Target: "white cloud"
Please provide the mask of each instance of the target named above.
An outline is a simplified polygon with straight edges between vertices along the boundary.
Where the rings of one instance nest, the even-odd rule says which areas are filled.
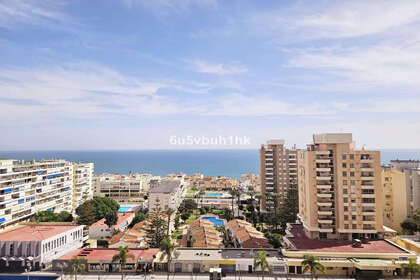
[[[321,38],[343,38],[356,37],[381,33],[405,25],[417,22],[418,23],[420,19],[420,1],[414,0],[372,0],[370,1],[358,0],[352,1],[317,1],[315,6],[312,1],[304,1],[283,9],[255,15],[252,22],[258,25],[263,29],[288,33],[288,38],[304,38],[308,39]]]
[[[51,1],[49,0],[36,0],[32,1],[16,0],[0,0],[0,27],[11,29],[21,24],[42,25],[47,25],[54,28],[58,28],[61,23],[70,23],[75,24],[74,19],[72,19],[67,15],[59,11],[64,1],[58,0]]]
[[[276,100],[276,97],[266,97],[262,96],[252,97],[246,96],[239,94],[232,94],[232,95],[220,98],[217,105],[208,110],[206,114],[210,115],[231,116],[255,116],[286,115],[326,115],[333,114],[336,112],[318,104],[297,104],[297,105],[279,100]]]
[[[195,71],[200,73],[204,73],[222,75],[232,75],[245,73],[249,70],[245,67],[240,65],[232,64],[216,63],[212,63],[202,60],[199,59],[195,60],[189,61],[192,65]]]

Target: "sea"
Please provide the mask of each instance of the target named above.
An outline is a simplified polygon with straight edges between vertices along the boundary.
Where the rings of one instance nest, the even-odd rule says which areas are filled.
[[[0,158],[7,158],[29,160],[36,160],[57,158],[77,162],[93,162],[95,166],[95,174],[109,173],[128,174],[129,172],[138,173],[149,173],[154,175],[165,176],[170,173],[180,173],[191,174],[200,173],[206,176],[224,176],[236,178],[240,178],[241,174],[253,173],[258,175],[259,171],[259,152],[256,148],[255,150],[134,150],[78,151],[0,151]],[[381,150],[381,161],[385,164],[394,159],[420,159],[420,150]]]

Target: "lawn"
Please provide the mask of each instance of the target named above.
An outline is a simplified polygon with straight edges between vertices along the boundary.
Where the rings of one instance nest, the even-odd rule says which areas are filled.
[[[194,198],[195,193],[197,193],[197,190],[189,189],[188,189],[186,194],[185,197],[188,198]]]
[[[197,219],[200,215],[200,211],[198,210],[193,210],[193,211],[189,217],[186,221],[187,225],[188,224]]]

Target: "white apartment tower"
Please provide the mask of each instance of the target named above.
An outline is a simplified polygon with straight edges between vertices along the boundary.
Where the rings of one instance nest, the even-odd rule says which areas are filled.
[[[23,161],[19,161],[10,159],[0,159],[0,228],[4,228],[15,224],[19,222],[27,220],[37,212],[47,210],[58,212],[63,211],[72,212],[73,164],[64,160]]]
[[[94,168],[94,163],[73,163],[73,210],[75,210],[78,206],[82,204],[86,201],[93,198],[93,187],[92,183]]]

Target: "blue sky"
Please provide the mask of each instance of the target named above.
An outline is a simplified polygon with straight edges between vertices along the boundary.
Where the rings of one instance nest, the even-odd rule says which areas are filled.
[[[208,146],[188,146],[170,145],[170,136],[187,137],[248,136],[251,141],[251,145],[213,146],[207,148],[255,148],[270,138],[284,138],[289,145],[296,144],[301,147],[310,142],[313,133],[330,132],[352,132],[359,146],[365,145],[369,148],[420,148],[420,4],[419,0],[379,1],[308,1],[190,0],[68,0],[0,0],[0,150],[61,149],[134,149],[201,148]]]

